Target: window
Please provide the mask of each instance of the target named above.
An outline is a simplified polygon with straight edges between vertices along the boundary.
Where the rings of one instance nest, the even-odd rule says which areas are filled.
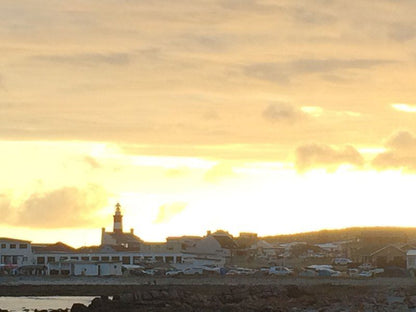
[[[27,249],[27,244],[19,244],[19,249]]]
[[[10,249],[16,249],[16,244],[10,244]]]
[[[37,264],[45,264],[45,257],[37,257]]]
[[[182,263],[182,257],[181,256],[177,256],[176,259],[176,263]]]
[[[172,256],[166,256],[165,258],[165,262],[168,263],[173,263],[174,259],[174,257]]]
[[[75,260],[79,260],[79,257],[75,256],[71,256],[73,257],[70,257],[70,259]]]
[[[55,257],[47,257],[47,263],[51,263],[55,262]]]
[[[85,261],[89,261],[89,257],[87,256],[83,256],[82,255],[81,260]]]
[[[141,257],[137,256],[133,256],[133,264],[140,264],[141,260]]]
[[[111,259],[113,261],[120,261],[120,257],[116,256],[112,256]]]
[[[2,250],[3,249],[7,248],[6,244],[4,243],[2,243],[1,246]]]
[[[92,256],[91,259],[93,261],[99,261],[99,257],[97,256]]]
[[[130,264],[130,257],[128,256],[123,256],[122,259],[122,263],[125,264]]]
[[[103,261],[109,261],[109,257],[107,256],[102,256],[101,259]]]

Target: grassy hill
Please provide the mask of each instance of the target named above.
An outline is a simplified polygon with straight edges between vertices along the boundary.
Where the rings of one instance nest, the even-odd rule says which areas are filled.
[[[393,242],[397,241],[404,242],[416,242],[416,227],[407,228],[403,227],[353,227],[349,228],[332,230],[324,230],[309,232],[290,234],[270,236],[262,237],[269,242],[281,242],[279,243],[293,242],[324,243],[349,240],[364,239],[380,239]]]

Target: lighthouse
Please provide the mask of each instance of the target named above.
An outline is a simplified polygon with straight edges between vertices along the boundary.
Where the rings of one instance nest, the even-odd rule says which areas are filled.
[[[114,221],[113,226],[113,232],[116,233],[123,233],[122,220],[123,216],[120,209],[121,206],[118,202],[115,207],[116,207],[115,213],[113,216]]]

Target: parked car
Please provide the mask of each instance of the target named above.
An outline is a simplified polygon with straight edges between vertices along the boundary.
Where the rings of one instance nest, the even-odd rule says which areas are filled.
[[[340,265],[347,265],[353,262],[353,261],[347,258],[335,258],[333,262],[335,263],[333,264]]]
[[[156,274],[156,270],[152,269],[146,269],[148,270],[144,270],[142,271],[144,275],[148,275],[152,276]]]
[[[171,270],[169,271],[168,271],[164,274],[167,276],[178,276],[183,275],[183,271],[181,270]]]
[[[278,266],[273,266],[275,267],[270,267],[269,271],[269,275],[284,276],[294,275],[293,274],[293,270],[290,269],[286,267]]]
[[[372,264],[368,263],[364,263],[359,266],[358,267],[359,269],[366,270],[370,270],[374,268]]]
[[[331,269],[323,269],[316,271],[318,272],[318,276],[329,277],[339,277],[341,276],[341,272],[340,271],[336,271]]]
[[[358,277],[363,277],[367,278],[369,277],[373,277],[373,273],[370,271],[361,271],[358,275]]]
[[[201,268],[187,268],[182,271],[184,275],[202,275],[203,273],[203,269]]]
[[[221,274],[221,270],[222,268],[212,265],[205,265],[200,268],[202,268],[204,273],[211,274]]]
[[[308,269],[304,270],[303,270],[299,272],[298,276],[303,277],[314,277],[318,275],[316,271]]]

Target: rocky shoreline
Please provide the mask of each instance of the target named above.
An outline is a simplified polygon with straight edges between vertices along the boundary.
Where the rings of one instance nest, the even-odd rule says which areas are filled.
[[[53,295],[91,295],[97,297],[88,305],[75,303],[69,311],[74,312],[99,312],[122,311],[126,312],[141,311],[202,311],[306,311],[310,312],[331,311],[416,311],[416,281],[412,279],[348,280],[318,280],[272,279],[259,284],[259,280],[244,281],[225,280],[221,283],[206,283],[202,280],[192,279],[184,281],[180,284],[171,283],[162,285],[147,283],[130,283],[83,285],[28,285],[24,284],[16,285],[0,285],[0,294],[4,296]]]

